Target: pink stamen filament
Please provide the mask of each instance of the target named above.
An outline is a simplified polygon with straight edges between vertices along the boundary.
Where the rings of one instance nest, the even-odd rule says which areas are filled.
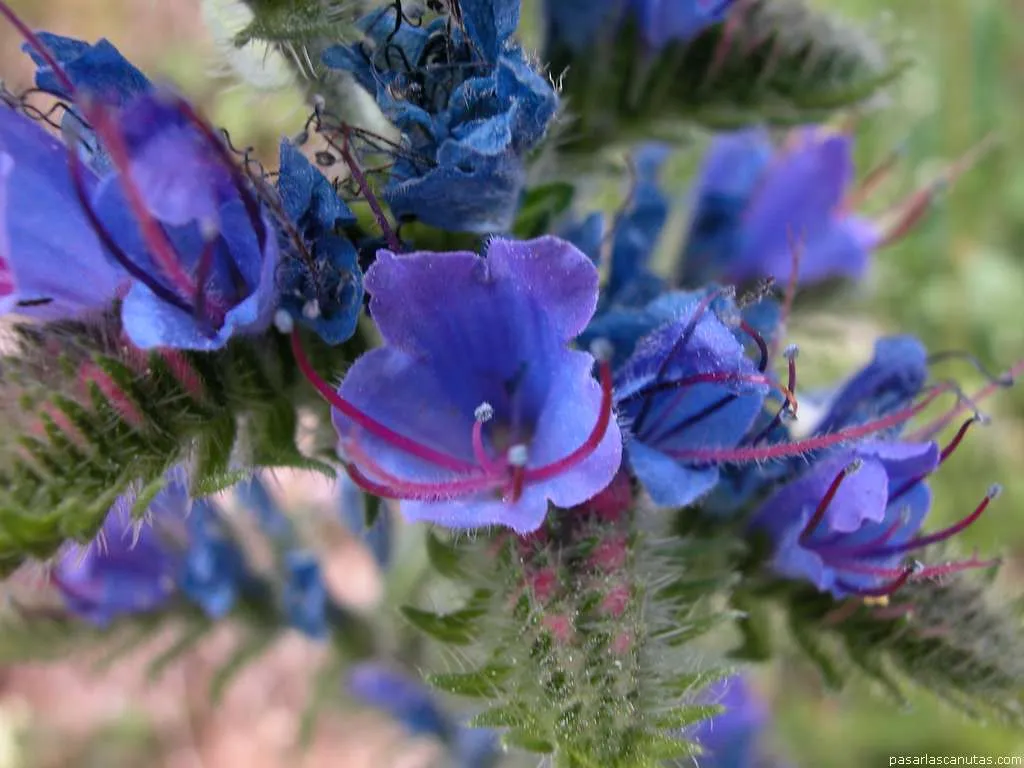
[[[876,588],[870,588],[860,587],[842,579],[836,579],[836,586],[847,592],[864,597],[886,597],[890,596],[896,592],[908,582],[916,570],[912,567],[907,567],[891,582]]]
[[[474,456],[481,467],[489,474],[503,474],[506,468],[504,464],[495,460],[489,455],[483,442],[483,420],[477,419],[474,424],[472,432],[472,439]]]
[[[998,391],[1005,388],[1024,373],[1024,359],[1017,362],[1004,374],[975,393],[968,399],[962,399],[941,416],[907,436],[907,440],[915,442],[928,440],[941,431],[958,416]]]
[[[320,377],[309,361],[302,346],[298,330],[291,333],[291,348],[299,369],[318,392],[330,405],[371,434],[383,440],[403,452],[458,473],[472,473],[480,470],[477,465],[460,459],[422,444],[393,430],[361,411],[345,399]]]
[[[672,450],[665,453],[675,458],[694,463],[747,463],[792,457],[850,442],[906,423],[924,410],[938,397],[952,389],[946,385],[940,385],[927,394],[920,403],[887,416],[830,434],[817,436],[794,442],[773,444],[765,447],[749,446],[734,448],[717,448]]]
[[[931,566],[919,566],[912,569],[911,580],[916,581],[943,577],[970,570],[993,567],[1001,561],[997,558],[986,561],[979,561],[976,556],[969,560],[953,562]],[[864,575],[873,575],[886,578],[897,578],[906,572],[906,568],[891,568],[876,566],[854,561],[830,561],[829,565],[838,570]]]
[[[773,431],[780,425],[785,413],[790,412],[795,420],[797,413],[796,408],[792,406],[788,398],[780,406],[769,424],[754,437],[750,444],[755,446],[770,436]],[[796,403],[797,370],[796,366],[797,350],[793,345],[791,351],[787,350],[788,370],[788,377],[786,391],[794,398],[793,402]]]
[[[660,392],[672,390],[684,390],[688,387],[704,383],[749,384],[761,385],[778,390],[792,411],[796,412],[799,404],[794,394],[786,387],[776,383],[763,374],[746,374],[728,371],[717,371],[700,373],[669,381],[657,381],[624,398],[619,402],[625,402],[642,397],[648,398]],[[673,410],[685,392],[679,392],[666,410]]]
[[[803,255],[803,242],[790,237],[791,264],[790,273],[785,290],[776,331],[770,350],[770,357],[774,358],[778,351],[779,346],[783,340],[793,308],[798,287],[799,273]]]
[[[106,250],[130,276],[144,285],[156,296],[165,302],[187,313],[191,313],[194,308],[177,294],[169,289],[135,263],[119,246],[98,216],[92,205],[85,187],[84,168],[75,147],[69,147],[69,169],[72,182],[82,210],[94,232]]]
[[[964,422],[952,439],[941,451],[936,470],[955,452],[972,425],[982,420],[978,417],[972,417]],[[921,474],[909,480],[891,494],[889,500],[890,504],[904,495],[929,476],[932,472]]]
[[[848,213],[860,207],[885,179],[889,177],[897,162],[903,154],[900,148],[894,150],[879,164],[869,171],[861,181],[847,196],[843,201],[839,209],[841,213]]]
[[[611,422],[613,407],[613,388],[611,366],[607,361],[601,361],[600,366],[600,378],[602,393],[599,415],[594,427],[587,439],[575,450],[563,458],[542,467],[524,470],[523,476],[524,482],[536,483],[545,481],[561,474],[583,461],[597,450],[606,433]]]
[[[427,500],[437,500],[496,489],[504,482],[504,478],[478,474],[474,477],[440,482],[428,483],[404,480],[383,468],[368,455],[355,438],[351,438],[342,443],[346,453],[351,457],[351,464],[359,468],[361,476],[368,479],[366,473],[379,478],[381,484],[395,493],[400,498]]]
[[[396,254],[402,252],[402,244],[386,217],[358,162],[352,154],[350,148],[350,131],[347,125],[341,127],[342,141],[340,147],[328,138],[328,143],[340,153],[344,162],[367,202],[388,243],[390,249]]]
[[[972,513],[953,525],[931,534],[917,538],[902,544],[877,547],[871,547],[867,545],[851,549],[845,552],[844,556],[855,557],[886,557],[903,554],[949,539],[967,528],[979,519],[999,492],[998,485],[988,492]]]
[[[810,519],[800,534],[799,541],[801,546],[807,547],[810,538],[822,522],[828,509],[844,480],[861,467],[862,463],[858,458],[838,472],[820,501]]]

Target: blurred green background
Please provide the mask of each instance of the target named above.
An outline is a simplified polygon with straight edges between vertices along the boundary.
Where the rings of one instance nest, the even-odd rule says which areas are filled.
[[[887,107],[859,118],[856,131],[861,169],[868,169],[898,147],[904,152],[893,175],[868,206],[881,213],[992,132],[999,145],[943,195],[935,210],[910,238],[878,255],[871,278],[825,309],[810,306],[793,333],[806,346],[801,359],[810,379],[850,370],[870,356],[872,340],[882,332],[908,332],[920,335],[933,350],[966,349],[997,370],[1024,356],[1024,0],[817,0],[823,9],[876,25],[888,35],[898,32],[902,47],[916,57],[917,64],[890,92]],[[198,0],[23,0],[12,4],[35,26],[88,39],[107,36],[146,71],[165,75],[202,103],[211,119],[229,129],[237,145],[255,143],[269,150],[281,135],[297,132],[305,113],[296,91],[244,88],[221,64],[203,23]],[[869,690],[852,689],[843,699],[823,693],[815,676],[802,666],[788,664],[763,676],[778,721],[777,748],[799,766],[847,768],[888,765],[890,755],[1024,755],[1024,734],[997,725],[971,722],[927,697],[917,696],[910,710],[898,710]],[[1009,557],[1003,578],[1010,589],[1024,580],[1024,386],[987,403],[994,424],[975,433],[935,479],[938,518],[947,523],[971,511],[991,482],[1003,482],[1005,493],[990,513],[963,537],[983,552],[1002,551]],[[118,754],[149,743],[134,727],[104,729],[102,751],[75,758],[75,765],[141,764]],[[30,723],[0,727],[0,767],[50,765],[34,758],[35,739],[14,739],[21,746],[7,758],[5,733],[49,733],[45,716],[35,713]],[[12,88],[26,86],[30,72],[8,30],[0,30],[1,71]],[[955,375],[966,383],[982,383],[966,364],[949,362],[936,375]]]

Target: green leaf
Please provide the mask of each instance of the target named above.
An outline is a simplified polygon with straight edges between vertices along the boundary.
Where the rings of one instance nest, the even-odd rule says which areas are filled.
[[[657,716],[654,721],[656,727],[668,730],[680,730],[686,727],[700,722],[722,713],[726,709],[719,705],[704,705],[690,704],[672,708],[663,714]]]
[[[501,729],[505,728],[520,729],[527,728],[533,721],[533,717],[522,709],[520,705],[513,704],[495,706],[478,713],[470,719],[470,726],[476,728],[492,728]]]
[[[437,614],[404,605],[400,610],[405,618],[419,630],[442,642],[455,645],[467,645],[473,642],[477,634],[477,619],[484,615],[485,610],[476,608],[469,608],[447,614]]]
[[[512,229],[513,234],[520,239],[531,239],[549,233],[553,221],[570,208],[575,194],[575,186],[565,182],[553,182],[532,188],[524,194],[517,217]]]
[[[465,575],[460,566],[459,550],[452,543],[443,541],[432,531],[428,530],[426,536],[426,547],[429,562],[438,573],[447,578],[454,580],[459,579]]]
[[[489,665],[472,672],[427,675],[426,681],[432,686],[448,693],[469,697],[487,698],[496,696],[502,689],[502,682],[507,679],[511,671],[509,667],[497,665]]]

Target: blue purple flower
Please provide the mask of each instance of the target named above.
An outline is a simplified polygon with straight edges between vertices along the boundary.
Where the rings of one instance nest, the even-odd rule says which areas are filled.
[[[354,333],[363,298],[362,274],[359,267],[357,250],[348,238],[338,234],[337,229],[355,223],[357,219],[326,178],[289,142],[283,141],[280,148],[280,169],[278,189],[284,211],[303,241],[301,251],[292,243],[288,243],[278,276],[281,295],[281,307],[314,331],[329,344],[338,344],[348,339]]]
[[[485,258],[469,252],[395,254],[382,250],[366,276],[371,312],[385,345],[360,357],[348,372],[335,398],[334,421],[340,436],[340,451],[354,479],[372,493],[402,499],[405,517],[462,528],[501,524],[525,533],[536,529],[545,517],[549,502],[568,508],[593,497],[611,481],[621,462],[621,436],[612,415],[610,371],[604,365],[601,384],[593,377],[594,357],[567,347],[590,319],[597,301],[597,272],[588,258],[568,243],[549,236],[530,241],[491,240]]]
[[[676,454],[687,449],[738,446],[760,411],[770,382],[747,357],[743,346],[712,310],[717,294],[711,293],[702,296],[674,296],[679,303],[676,317],[642,339],[627,362],[615,372],[615,399],[620,417],[628,426],[626,449],[629,465],[657,506],[684,507],[711,491],[719,481],[720,470],[718,465],[681,460]]]
[[[385,115],[402,131],[403,147],[396,155],[383,196],[396,216],[455,231],[504,232],[511,225],[525,177],[523,156],[539,142],[556,110],[557,99],[551,83],[533,67],[521,47],[511,40],[519,21],[519,3],[515,0],[477,0],[461,3],[461,27],[442,18],[418,27],[404,21],[397,22],[394,4],[366,16],[360,24],[369,43],[335,46],[323,54],[326,65],[351,72],[364,88],[374,94]]]
[[[815,127],[794,131],[783,148],[775,150],[765,129],[751,129],[715,138],[694,191],[694,213],[682,267],[683,283],[696,286],[710,279],[737,283],[769,276],[785,283],[792,274],[795,250],[799,251],[798,281],[806,284],[834,277],[859,278],[866,270],[871,252],[881,246],[887,236],[876,223],[852,211],[848,205],[853,181],[852,138],[846,134]]]
[[[950,527],[928,535],[918,535],[930,508],[931,493],[924,481],[951,452],[952,448],[940,451],[937,444],[869,441],[848,449],[834,452],[814,463],[802,475],[782,486],[761,506],[750,523],[751,530],[766,533],[773,545],[772,569],[784,577],[809,581],[822,591],[840,598],[850,596],[883,597],[893,593],[910,578],[929,578],[985,565],[972,561],[927,567],[916,562],[908,564],[903,561],[932,544],[948,539],[976,521],[999,491],[993,488],[972,514]],[[964,427],[952,447],[963,437]]]

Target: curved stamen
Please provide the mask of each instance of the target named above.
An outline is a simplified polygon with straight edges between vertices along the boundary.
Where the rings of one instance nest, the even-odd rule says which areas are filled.
[[[366,473],[379,478],[382,483],[400,495],[399,498],[426,500],[434,500],[475,493],[496,489],[504,482],[504,478],[491,475],[478,475],[472,478],[438,482],[422,482],[405,480],[385,469],[368,455],[355,438],[350,438],[342,442],[342,447],[362,476],[367,477]]]
[[[758,364],[758,371],[763,374],[766,371],[769,357],[769,352],[767,343],[761,334],[748,323],[745,319],[740,319],[740,329],[752,339],[758,347],[760,358]]]
[[[851,594],[871,598],[881,598],[891,596],[906,584],[916,571],[916,567],[910,566],[903,570],[901,574],[891,582],[876,588],[860,587],[842,579],[837,579],[835,583],[837,587]]]
[[[976,423],[987,423],[987,419],[981,416],[974,416],[964,422],[950,442],[942,450],[936,468],[930,472],[919,475],[906,482],[890,495],[889,502],[890,504],[904,495],[921,482],[936,471],[955,451],[966,435],[970,427]]]
[[[814,512],[802,531],[799,538],[800,546],[808,547],[809,540],[822,521],[828,509],[844,480],[862,467],[863,463],[862,459],[856,458],[837,473],[826,492],[818,504]]]
[[[796,419],[797,413],[788,400],[780,406],[771,422],[754,437],[750,444],[755,446],[767,439],[771,434],[781,423],[785,414],[790,413],[793,419]],[[795,397],[797,378],[796,360],[800,349],[794,344],[786,348],[784,355],[788,362],[788,378],[786,390]]]
[[[800,267],[802,261],[804,245],[802,240],[794,239],[789,232],[789,237],[791,257],[791,265],[789,278],[784,293],[777,327],[770,350],[770,357],[774,357],[786,334],[787,328],[792,312],[798,287]]]
[[[94,209],[86,191],[83,174],[84,167],[75,147],[69,147],[69,167],[71,180],[82,210],[94,232],[106,250],[130,276],[145,286],[161,300],[189,314],[193,313],[194,309],[191,305],[165,286],[136,264],[119,246]]]
[[[949,539],[967,528],[980,518],[994,499],[998,497],[1001,492],[1001,486],[993,485],[972,513],[953,525],[931,534],[911,540],[902,544],[879,547],[860,547],[849,550],[844,554],[848,556],[867,557],[885,557],[907,553]]]
[[[195,283],[181,264],[174,247],[164,230],[150,213],[139,189],[132,179],[130,155],[123,138],[103,108],[86,103],[81,106],[97,134],[101,139],[118,171],[117,177],[126,201],[139,227],[144,240],[156,263],[166,277],[182,295],[192,297],[196,292]]]
[[[298,330],[291,330],[291,348],[299,369],[319,393],[330,405],[371,434],[387,442],[394,447],[409,454],[458,473],[471,473],[479,471],[480,466],[422,444],[393,430],[361,411],[345,399],[320,377],[309,361],[302,346]]]
[[[976,405],[996,392],[1013,384],[1018,377],[1024,373],[1024,359],[1018,361],[1001,376],[973,394],[970,398],[959,401],[944,414],[925,426],[908,435],[907,439],[911,441],[923,441],[928,440],[948,426],[954,419],[968,409],[977,410]]]
[[[541,467],[524,470],[524,481],[536,483],[553,478],[577,465],[588,457],[598,448],[610,425],[613,411],[613,388],[611,366],[607,361],[600,361],[600,377],[602,392],[599,417],[587,439],[575,450],[561,459]]]
[[[1000,386],[1009,387],[1013,385],[1013,377],[1007,374],[997,375],[993,373],[982,363],[978,357],[964,350],[947,350],[929,354],[926,359],[926,364],[930,366],[934,364],[948,360],[961,360],[967,362],[990,383],[999,383]]]
[[[732,449],[722,448],[670,450],[665,452],[675,458],[696,463],[748,463],[800,456],[806,453],[832,447],[853,441],[906,423],[924,410],[941,395],[951,391],[948,386],[940,385],[927,394],[920,403],[884,417],[829,434],[817,436],[798,441],[774,444],[765,447],[747,446]]]
[[[488,453],[483,441],[483,425],[492,419],[494,413],[493,408],[488,402],[483,402],[475,411],[474,415],[475,419],[472,435],[472,440],[474,455],[478,463],[490,474],[499,474],[504,473],[505,467],[502,463],[494,460]]]

